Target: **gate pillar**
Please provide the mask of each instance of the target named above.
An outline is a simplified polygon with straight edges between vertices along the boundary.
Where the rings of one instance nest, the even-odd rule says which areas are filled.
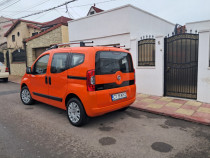
[[[197,96],[197,100],[200,101],[208,103],[210,103],[210,30],[203,30],[199,32],[199,43],[198,60],[198,87]]]

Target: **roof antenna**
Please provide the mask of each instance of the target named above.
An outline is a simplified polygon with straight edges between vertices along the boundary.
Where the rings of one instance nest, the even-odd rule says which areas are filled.
[[[95,8],[95,4],[94,2],[94,6]]]

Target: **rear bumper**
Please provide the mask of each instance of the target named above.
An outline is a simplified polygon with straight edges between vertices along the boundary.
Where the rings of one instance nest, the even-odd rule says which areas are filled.
[[[133,103],[135,101],[136,97],[135,97],[131,99],[120,103],[115,104],[105,107],[97,108],[93,108],[87,111],[86,111],[88,116],[93,117],[103,115],[103,114],[118,110],[119,109],[123,109],[121,108],[127,107]]]
[[[0,78],[8,78],[9,77],[9,73],[7,72],[3,73],[0,73]]]

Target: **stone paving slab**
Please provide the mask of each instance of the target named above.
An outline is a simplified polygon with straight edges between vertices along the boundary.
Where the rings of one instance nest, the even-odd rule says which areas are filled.
[[[164,97],[154,96],[142,94],[137,94],[136,99],[136,101],[130,107],[138,110],[145,111],[153,113],[158,114],[169,116],[180,119],[182,119],[207,125],[210,125],[210,103],[204,103],[193,100],[188,100],[175,98],[169,97]]]

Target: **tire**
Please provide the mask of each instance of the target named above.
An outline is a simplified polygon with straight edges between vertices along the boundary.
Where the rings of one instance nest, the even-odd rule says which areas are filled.
[[[87,123],[89,119],[89,117],[88,117],[82,104],[77,98],[71,98],[67,103],[67,116],[70,122],[73,126],[75,126],[79,127]]]
[[[23,86],[25,87],[22,87],[20,94],[21,102],[22,100],[23,104],[28,105],[32,105],[34,102],[33,98],[32,98],[29,90],[27,86]]]
[[[8,78],[4,78],[3,80],[4,82],[8,82]]]
[[[125,107],[121,109],[118,110],[120,111],[124,111],[128,109],[129,107],[130,106],[126,107]]]

